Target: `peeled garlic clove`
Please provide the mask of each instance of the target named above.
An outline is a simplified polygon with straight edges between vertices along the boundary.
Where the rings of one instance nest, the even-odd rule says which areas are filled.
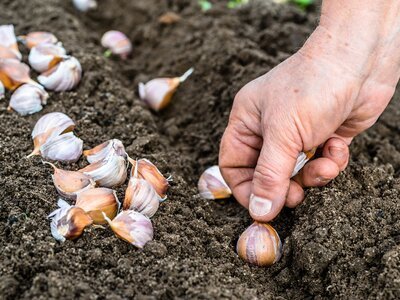
[[[232,194],[231,190],[228,186],[223,178],[219,168],[217,165],[207,168],[203,173],[200,178],[198,182],[198,189],[202,198],[209,199],[218,199],[229,198]]]
[[[69,132],[73,130],[75,126],[75,124],[71,118],[64,114],[59,112],[53,112],[45,115],[40,118],[35,125],[31,135],[34,142],[34,149],[28,157],[34,155],[38,155],[40,152],[40,148],[47,140],[59,135],[63,133]]]
[[[5,89],[1,81],[0,82],[0,99],[4,98],[5,93]]]
[[[150,219],[138,212],[131,210],[126,210],[121,212],[112,220],[105,216],[105,218],[114,232],[118,237],[139,248],[143,248],[145,244],[153,239],[153,227]]]
[[[9,109],[15,110],[17,112],[21,115],[26,115],[35,113],[41,110],[46,103],[49,96],[47,92],[42,87],[38,85],[34,85],[27,83],[17,88],[11,97],[9,105]]]
[[[43,158],[55,161],[68,162],[75,162],[79,159],[82,154],[83,142],[82,140],[75,136],[73,132],[69,132],[64,134],[54,137],[49,140],[40,147],[40,153]]]
[[[170,103],[172,96],[175,92],[179,85],[183,82],[192,74],[194,69],[192,68],[187,71],[180,77],[172,78],[158,78],[151,80],[145,84],[139,82],[139,93],[140,99],[146,103],[149,107],[156,111],[158,111],[166,107]]]
[[[104,159],[100,161],[91,164],[80,170],[79,171],[92,177],[99,186],[106,187],[110,188],[118,186],[124,183],[126,179],[127,175],[127,168],[125,158],[118,155],[114,153],[112,153]]]
[[[102,36],[101,41],[101,45],[106,48],[110,50],[112,54],[119,55],[122,59],[126,59],[131,52],[132,50],[132,45],[130,41],[127,36],[123,33],[119,31],[111,30],[112,31],[108,31]]]
[[[83,154],[87,159],[89,163],[94,163],[102,160],[109,156],[111,152],[113,152],[120,156],[125,157],[126,157],[126,154],[125,149],[121,141],[117,139],[112,139],[101,144],[89,150],[84,150]]]
[[[37,84],[30,78],[29,73],[30,69],[26,64],[22,63],[18,60],[14,59],[0,59],[0,80],[7,89],[12,90],[16,89],[16,88],[24,83],[28,83]]]
[[[82,208],[92,219],[95,224],[102,224],[107,223],[104,217],[103,212],[108,218],[112,219],[116,216],[120,207],[120,203],[115,192],[111,189],[105,188],[96,188],[84,191],[78,194],[77,199],[75,206]]]
[[[12,25],[1,25],[0,28],[0,46],[10,49],[14,54],[14,58],[18,60],[21,60],[22,56],[18,48],[17,40],[14,31],[14,26]],[[0,58],[8,58],[6,57],[1,57],[0,55]]]
[[[316,151],[316,148],[313,148],[313,149],[309,151],[301,152],[298,156],[295,167],[291,176],[292,177],[294,177],[304,166],[314,155]]]
[[[168,189],[169,185],[169,181],[162,174],[155,165],[146,159],[140,159],[136,161],[130,158],[127,158],[132,165],[131,177],[141,178],[144,179],[151,184],[157,193],[162,199],[166,199],[166,193]]]
[[[280,259],[282,252],[282,245],[278,234],[272,226],[264,223],[254,222],[251,226],[246,229],[241,235],[237,243],[237,252],[240,257],[249,263],[260,266],[270,266]]]
[[[73,0],[73,3],[76,9],[82,12],[86,12],[89,10],[97,8],[97,2],[94,0]]]
[[[43,44],[55,44],[59,41],[58,40],[56,36],[49,32],[41,31],[37,31],[39,32],[33,32],[29,33],[26,35],[18,36],[18,40],[22,42],[29,49],[31,49],[36,46]]]
[[[85,228],[93,223],[93,220],[85,212],[82,208],[71,206],[61,199],[57,202],[60,208],[51,213],[48,217],[52,220],[51,223],[51,231],[54,238],[59,241],[63,242],[67,239],[71,240],[76,238],[80,236],[83,232]]]
[[[38,78],[39,83],[43,85],[46,89],[50,90],[59,91],[67,91],[72,89],[77,86],[80,81],[82,73],[82,69],[80,64],[78,60],[73,57],[69,57],[52,68],[40,75]]]
[[[57,45],[51,44],[40,44],[40,45],[33,47],[31,50],[28,58],[30,66],[35,70],[40,73],[44,72],[55,66],[64,59],[67,58],[66,54],[66,50],[62,47]]]

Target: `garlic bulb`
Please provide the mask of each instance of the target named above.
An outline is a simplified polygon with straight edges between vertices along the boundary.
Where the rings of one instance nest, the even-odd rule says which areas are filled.
[[[124,183],[126,179],[127,175],[127,168],[125,158],[120,156],[115,153],[111,152],[109,156],[100,161],[91,164],[80,170],[79,171],[92,177],[99,186],[106,187],[110,188],[118,186]]]
[[[25,44],[28,49],[31,49],[36,46],[43,44],[56,44],[58,41],[57,37],[52,34],[53,33],[43,31],[40,31],[36,32],[31,32],[24,36],[18,36],[18,40]]]
[[[54,164],[47,162],[43,163],[48,164],[53,167],[54,173],[52,176],[53,182],[59,194],[63,197],[69,199],[75,200],[78,194],[95,187],[95,183],[90,176],[77,171],[72,171],[64,170],[57,168]]]
[[[218,199],[229,198],[232,194],[231,190],[226,183],[221,174],[219,167],[217,165],[208,168],[204,171],[200,178],[198,182],[198,189],[201,197],[207,199]]]
[[[75,206],[83,209],[92,219],[95,224],[102,224],[107,223],[104,217],[103,212],[108,218],[112,219],[116,216],[120,207],[120,202],[119,202],[116,194],[113,190],[106,188],[94,188],[82,192],[77,195],[77,200]]]
[[[291,176],[292,177],[294,177],[304,166],[314,155],[316,151],[316,148],[313,148],[313,149],[309,151],[301,152],[298,156],[295,167]]]
[[[53,112],[45,115],[40,118],[35,125],[31,135],[34,142],[34,149],[28,157],[34,155],[40,155],[40,147],[48,140],[63,133],[69,132],[73,130],[75,126],[75,124],[71,118],[64,114],[59,112]]]
[[[55,210],[48,216],[51,220],[51,232],[54,238],[59,241],[63,242],[67,239],[74,239],[80,236],[83,232],[85,228],[93,223],[92,219],[86,214],[84,210],[78,207],[71,206],[63,200],[59,199],[58,203],[59,209]]]
[[[17,40],[14,31],[14,26],[12,25],[1,25],[0,28],[0,46],[9,49],[14,55],[13,59],[21,60],[22,56],[18,48]],[[8,57],[0,57],[1,58],[10,58]]]
[[[75,162],[79,159],[82,154],[83,142],[82,140],[75,136],[73,132],[68,132],[52,138],[46,141],[40,148],[40,153],[43,158],[55,161],[68,162]]]
[[[78,60],[73,57],[69,57],[52,68],[40,75],[38,78],[39,83],[43,85],[46,89],[50,90],[59,91],[67,91],[72,89],[77,86],[80,81],[82,73],[82,69],[80,64]]]
[[[15,90],[11,97],[9,105],[9,109],[15,110],[17,112],[21,115],[26,115],[35,113],[41,110],[46,103],[49,96],[47,92],[39,85],[33,85],[29,83],[22,85]]]
[[[166,193],[168,189],[169,185],[169,181],[162,174],[155,165],[146,159],[140,159],[136,161],[130,158],[127,158],[132,165],[131,177],[136,177],[144,179],[151,184],[157,193],[162,199],[166,199]],[[133,173],[137,172],[137,176]]]
[[[125,151],[125,149],[121,141],[117,139],[112,139],[101,144],[89,150],[84,150],[83,154],[87,159],[89,163],[94,163],[103,160],[113,152],[122,157],[126,157],[127,155]]]
[[[106,56],[109,56],[111,54],[119,55],[122,59],[126,59],[128,57],[132,50],[132,45],[130,41],[127,36],[123,33],[119,31],[111,30],[112,31],[108,31],[102,36],[101,41],[101,45],[106,48],[108,48],[111,53],[106,52]]]
[[[0,80],[0,99],[4,98],[5,93],[5,89],[4,86]]]
[[[44,72],[55,66],[64,59],[69,57],[66,54],[66,50],[62,47],[57,45],[51,44],[41,44],[32,48],[29,54],[28,60],[31,67],[35,70],[40,73]]]
[[[82,12],[86,12],[89,10],[97,8],[97,2],[94,0],[73,0],[73,3],[76,9]]]
[[[274,228],[270,225],[257,222],[254,222],[251,226],[246,229],[241,235],[237,243],[237,252],[240,257],[249,263],[260,266],[270,266],[280,259],[282,252],[282,245],[279,237]]]
[[[18,60],[14,59],[0,59],[0,79],[7,90],[14,90],[19,86],[24,83],[28,83],[37,84],[30,78],[29,73],[30,69],[26,64],[22,63]]]
[[[172,97],[179,85],[183,82],[192,74],[194,69],[192,68],[187,71],[180,77],[172,78],[158,78],[151,80],[145,84],[139,82],[139,93],[140,99],[146,103],[152,110],[158,111],[166,107],[170,102]]]
[[[143,248],[145,244],[153,239],[153,227],[150,219],[143,215],[137,212],[130,210],[120,212],[112,221],[103,213],[106,220],[114,232],[118,237],[139,248]]]

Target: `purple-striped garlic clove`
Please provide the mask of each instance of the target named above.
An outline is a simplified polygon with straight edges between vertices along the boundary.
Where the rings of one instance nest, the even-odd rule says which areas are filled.
[[[219,168],[217,165],[208,168],[204,171],[200,178],[198,182],[198,189],[201,197],[207,199],[220,199],[229,198],[232,194],[231,190],[228,186],[223,178]]]
[[[128,37],[123,33],[119,31],[111,30],[112,31],[108,31],[102,36],[101,40],[101,44],[103,47],[108,49],[109,50],[105,53],[107,57],[108,56],[112,54],[120,56],[122,59],[126,59],[128,57],[132,50],[132,45]]]
[[[97,2],[94,0],[73,0],[74,7],[78,10],[82,12],[86,12],[90,10],[98,8],[97,7]]]
[[[0,28],[0,46],[3,50],[0,49],[0,58],[13,58],[19,60],[21,60],[22,56],[18,48],[17,40],[14,31],[14,26],[12,25],[1,25]],[[4,50],[4,48],[10,50],[8,51]],[[8,57],[11,55],[12,53],[12,57]]]
[[[28,49],[31,49],[39,45],[46,44],[55,44],[59,41],[58,40],[56,36],[49,32],[41,31],[37,31],[39,32],[33,32],[29,33],[26,35],[18,36],[18,40],[22,42]]]
[[[49,96],[47,92],[39,85],[34,85],[30,83],[22,85],[15,90],[10,99],[9,110],[13,110],[23,116],[26,115],[33,114],[41,110],[46,103]]]
[[[25,83],[32,83],[33,85],[37,84],[31,79],[29,74],[30,70],[30,67],[16,59],[0,59],[0,80],[3,84],[5,88],[12,91],[21,85]]]
[[[41,44],[32,48],[29,54],[28,60],[31,67],[35,70],[40,73],[44,72],[56,66],[60,62],[69,57],[66,54],[66,50],[62,46],[46,43],[48,44]]]
[[[123,144],[120,140],[116,139],[112,139],[94,147],[94,148],[87,150],[84,151],[83,154],[87,159],[89,163],[94,163],[103,160],[112,153],[115,153],[120,156],[125,158],[127,156],[124,145]]]
[[[82,154],[83,142],[82,140],[75,136],[73,132],[68,132],[52,138],[46,141],[40,148],[40,152],[42,157],[46,159],[54,161],[69,162],[75,162],[79,159]]]

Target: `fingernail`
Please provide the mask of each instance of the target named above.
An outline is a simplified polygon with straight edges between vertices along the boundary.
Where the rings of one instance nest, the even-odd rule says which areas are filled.
[[[328,149],[330,155],[334,157],[341,158],[344,156],[344,149],[342,148],[331,146],[333,147],[329,147],[329,151]]]
[[[262,216],[266,215],[271,212],[272,205],[272,201],[269,200],[261,197],[256,196],[252,194],[250,197],[249,212],[254,216]]]
[[[327,178],[321,177],[317,177],[317,181],[323,184],[324,184],[328,183],[332,180]]]

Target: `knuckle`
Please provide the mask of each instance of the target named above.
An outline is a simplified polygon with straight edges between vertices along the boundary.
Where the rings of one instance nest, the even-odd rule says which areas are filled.
[[[253,182],[261,186],[266,187],[275,186],[281,183],[281,177],[279,173],[275,171],[271,168],[267,166],[262,165],[258,165],[254,172],[253,178]]]

